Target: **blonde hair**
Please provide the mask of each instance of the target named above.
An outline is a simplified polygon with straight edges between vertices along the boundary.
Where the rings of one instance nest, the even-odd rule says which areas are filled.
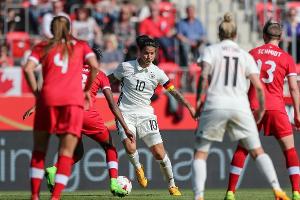
[[[118,43],[117,38],[115,34],[108,34],[104,36],[104,39],[105,43],[110,42],[111,42],[113,47],[115,48],[113,49],[117,49],[118,47]]]
[[[222,21],[220,25],[219,26],[219,37],[221,40],[226,39],[231,39],[235,37],[237,33],[237,27],[234,21],[233,22],[233,17],[231,13],[225,13]]]
[[[70,22],[68,18],[64,16],[58,16],[54,17],[51,23],[51,32],[53,35],[53,37],[49,39],[48,38],[48,43],[44,50],[44,56],[46,56],[52,48],[56,46],[61,45],[63,46],[62,53],[63,57],[68,56],[72,51],[72,42],[73,37],[70,33]]]

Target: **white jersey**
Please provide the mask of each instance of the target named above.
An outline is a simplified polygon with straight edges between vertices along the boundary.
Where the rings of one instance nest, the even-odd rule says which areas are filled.
[[[119,65],[117,69],[113,73],[114,77],[121,81],[121,93],[119,97],[118,103],[119,107],[122,112],[130,112],[135,113],[145,112],[151,114],[153,113],[153,109],[151,105],[150,106],[151,101],[150,99],[154,93],[154,91],[158,84],[163,85],[168,83],[169,79],[167,75],[160,69],[156,65],[152,64],[146,68],[142,68],[139,64],[137,60],[131,60],[133,61],[124,62]]]
[[[204,110],[219,109],[231,109],[249,112],[250,108],[247,94],[249,85],[249,80],[246,78],[251,74],[259,74],[258,68],[254,60],[250,54],[243,50],[234,42],[230,40],[224,40],[217,44],[208,47],[204,50],[204,54],[202,60],[210,64],[211,66],[210,73],[211,79],[209,87],[207,92],[207,96],[206,101],[204,106]]]

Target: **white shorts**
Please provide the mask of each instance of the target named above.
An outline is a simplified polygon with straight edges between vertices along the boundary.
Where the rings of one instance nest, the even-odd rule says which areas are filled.
[[[241,140],[246,149],[250,149],[249,150],[257,148],[261,146],[258,133],[257,126],[253,117],[252,113],[246,113],[234,110],[225,110],[218,109],[212,110],[204,111],[200,117],[200,121],[196,133],[196,137],[204,138],[209,141],[215,141],[222,142],[226,131],[229,136],[232,141]],[[197,140],[195,148],[199,150],[199,143],[202,140]]]
[[[160,134],[156,115],[152,114],[134,114],[122,113],[125,121],[129,129],[134,133],[135,137],[138,135],[139,138],[142,139],[147,146],[150,147],[154,145],[159,144],[163,142]],[[127,138],[123,128],[119,122],[117,122],[117,127],[119,136],[120,136],[122,141]]]

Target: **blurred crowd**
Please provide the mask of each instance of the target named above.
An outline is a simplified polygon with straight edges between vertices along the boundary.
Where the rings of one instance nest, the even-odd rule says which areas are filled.
[[[53,17],[59,15],[63,15],[69,17],[72,22],[72,31],[75,36],[80,39],[85,40],[92,46],[97,46],[103,48],[103,56],[101,60],[102,67],[107,74],[114,70],[120,62],[134,58],[137,52],[135,45],[135,36],[145,34],[158,40],[160,46],[157,63],[170,63],[174,66],[179,67],[186,67],[194,63],[199,56],[201,51],[201,47],[207,42],[204,28],[201,22],[196,16],[196,8],[192,5],[188,5],[184,17],[179,16],[175,5],[169,1],[161,0],[149,0],[141,1],[119,0],[31,0],[24,1],[18,0],[7,0],[1,3],[0,24],[1,52],[0,63],[1,67],[20,65],[24,54],[33,45],[39,42],[42,37],[51,37],[50,24]]]

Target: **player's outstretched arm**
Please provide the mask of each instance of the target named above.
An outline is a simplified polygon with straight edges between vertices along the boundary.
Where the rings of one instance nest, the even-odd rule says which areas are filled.
[[[173,87],[170,89],[168,89],[168,90],[173,97],[179,102],[183,104],[189,111],[192,117],[196,116],[195,115],[195,110],[193,106],[186,100],[182,94]]]
[[[257,97],[257,99],[259,103],[259,109],[255,111],[254,112],[254,116],[256,120],[257,123],[259,123],[263,116],[265,107],[265,99],[263,87],[258,74],[250,74],[249,77],[249,79],[253,85],[256,91]]]
[[[196,110],[195,117],[199,117],[201,110],[202,106],[203,106],[206,93],[208,87],[208,83],[209,73],[211,67],[210,64],[204,61],[203,60],[200,64],[201,67],[202,65],[202,71],[200,77],[198,81],[197,87],[196,102]]]
[[[102,91],[105,96],[106,99],[108,103],[110,109],[114,115],[120,123],[122,126],[125,132],[125,133],[129,139],[133,142],[135,140],[134,135],[129,129],[125,121],[119,108],[116,104],[113,98],[113,95],[110,89],[108,88],[107,88]]]
[[[294,122],[296,127],[299,128],[300,128],[300,122],[299,101],[299,89],[297,83],[297,76],[288,76],[288,80],[289,90],[292,98],[294,111]]]
[[[24,113],[22,119],[23,117],[23,121],[24,120],[30,116],[33,114],[31,113],[34,113],[36,109],[36,105],[35,105],[29,109]]]
[[[96,56],[90,56],[86,61],[86,62],[90,67],[90,74],[87,79],[84,90],[85,105],[84,106],[85,110],[86,110],[90,107],[91,103],[90,89],[91,89],[92,84],[96,77],[100,69],[99,64],[97,60]]]

